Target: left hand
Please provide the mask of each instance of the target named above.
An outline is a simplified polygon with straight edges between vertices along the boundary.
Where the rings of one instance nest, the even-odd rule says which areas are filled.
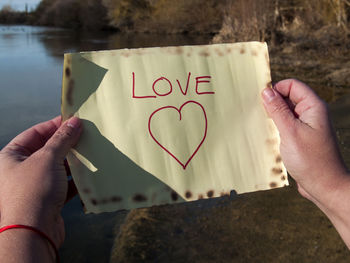
[[[77,143],[82,130],[82,126],[80,121],[76,116],[61,124],[61,117],[57,117],[49,121],[36,125],[17,136],[6,146],[0,152],[0,227],[5,225],[18,224],[28,225],[39,229],[47,234],[55,243],[58,248],[63,242],[65,233],[63,220],[61,216],[61,211],[68,196],[71,195],[69,188],[76,190],[74,186],[68,187],[67,177],[64,162],[65,157],[71,148]]]

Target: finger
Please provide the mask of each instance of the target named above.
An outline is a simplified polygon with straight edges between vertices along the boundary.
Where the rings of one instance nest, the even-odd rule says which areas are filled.
[[[71,180],[69,181],[68,182],[68,190],[65,202],[65,204],[69,202],[70,200],[76,196],[78,192],[74,182],[75,181]]]
[[[262,96],[265,108],[269,116],[272,118],[280,133],[281,137],[286,136],[290,133],[297,124],[297,120],[294,115],[294,114],[290,108],[287,103],[282,97],[275,89],[267,88],[262,91]]]
[[[61,116],[58,116],[53,119],[36,125],[28,129],[17,136],[4,148],[13,151],[17,151],[26,156],[28,156],[35,152],[39,149],[43,147],[48,140],[56,131],[60,125],[61,121]]]
[[[294,111],[295,113],[303,123],[305,123],[314,128],[318,121],[318,117],[327,114],[326,104],[322,101],[312,89],[302,82],[294,79],[289,79],[278,82],[274,87],[278,92],[289,99],[294,105]],[[322,114],[318,113],[322,112]]]
[[[81,133],[82,127],[80,119],[76,117],[72,117],[61,125],[59,129],[55,132],[42,149],[44,151],[52,158],[57,162],[61,163],[71,148],[77,143]]]
[[[307,99],[310,100],[319,99],[319,98],[313,90],[308,86],[304,83],[298,80],[294,79],[287,79],[279,82],[274,85],[274,89],[278,91],[282,96],[287,97],[292,101],[295,105]]]

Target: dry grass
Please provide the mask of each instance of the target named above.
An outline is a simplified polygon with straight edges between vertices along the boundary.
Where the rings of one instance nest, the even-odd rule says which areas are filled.
[[[220,13],[222,8],[218,8],[222,5],[214,0],[208,0],[204,1],[198,0],[179,0],[175,1],[169,0],[143,0],[139,1],[117,0],[104,0],[104,4],[109,8],[108,16],[111,24],[123,31],[170,34],[187,33],[198,33],[202,34],[211,33],[217,33],[221,25],[222,17]]]
[[[245,0],[227,0],[224,11],[224,19],[222,27],[219,34],[212,40],[217,43],[219,42],[246,41],[265,41],[272,38],[273,29],[277,28],[277,21],[275,18],[275,7],[273,1]]]
[[[285,36],[307,35],[326,26],[332,26],[342,33],[347,33],[349,28],[350,4],[345,0],[313,0],[305,1],[271,0],[267,1],[251,0],[227,0],[225,7],[223,24],[219,34],[213,39],[214,43],[236,41],[248,41],[252,40],[267,41],[273,44],[280,44]]]

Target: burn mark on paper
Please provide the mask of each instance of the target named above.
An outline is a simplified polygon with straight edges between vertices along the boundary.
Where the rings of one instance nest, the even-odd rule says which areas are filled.
[[[266,142],[266,144],[270,145],[274,145],[277,144],[278,140],[277,142],[277,139],[267,139]]]
[[[276,188],[277,187],[277,183],[276,182],[272,182],[268,185],[272,188]]]
[[[213,190],[209,190],[207,193],[207,197],[211,198],[212,197],[214,196],[214,191]]]
[[[266,88],[272,88],[272,84],[273,83],[269,82],[266,84]]]
[[[273,174],[278,175],[282,173],[283,171],[281,168],[275,167],[273,168],[271,169],[273,170],[271,170]]]
[[[215,50],[217,54],[217,55],[222,56],[224,55],[222,51],[218,48],[216,49]]]
[[[118,202],[122,201],[122,197],[118,196],[112,196],[111,198],[111,202]]]
[[[69,78],[71,74],[71,71],[69,67],[66,67],[65,72],[66,77]]]
[[[143,202],[147,201],[147,197],[145,195],[141,194],[135,194],[133,197],[133,201],[138,202]]]
[[[282,159],[280,155],[277,155],[276,157],[276,161],[275,159],[276,163],[278,163],[282,162]]]
[[[183,48],[181,47],[177,47],[175,48],[175,52],[177,55],[181,55],[183,52]]]
[[[186,191],[185,193],[185,197],[189,199],[190,198],[192,197],[192,193],[190,191]]]
[[[178,194],[174,191],[172,191],[171,194],[171,198],[173,201],[177,201],[178,199]]]
[[[265,58],[267,67],[270,71],[270,63],[268,53],[265,53]]]
[[[252,50],[251,53],[252,56],[258,56],[258,52],[256,50]]]
[[[210,56],[210,53],[206,50],[204,50],[200,52],[199,55],[202,56],[206,57]]]

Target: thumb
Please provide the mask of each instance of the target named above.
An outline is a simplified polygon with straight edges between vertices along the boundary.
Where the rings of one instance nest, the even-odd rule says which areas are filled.
[[[78,142],[82,129],[81,120],[76,117],[72,117],[61,125],[58,129],[48,141],[42,149],[43,150],[52,154],[52,157],[56,160],[60,162],[65,158],[71,148]]]
[[[297,124],[297,120],[294,115],[294,114],[290,108],[287,103],[277,91],[271,88],[267,88],[262,91],[262,95],[264,106],[269,116],[271,117],[278,129],[281,137],[287,136],[296,125]]]

